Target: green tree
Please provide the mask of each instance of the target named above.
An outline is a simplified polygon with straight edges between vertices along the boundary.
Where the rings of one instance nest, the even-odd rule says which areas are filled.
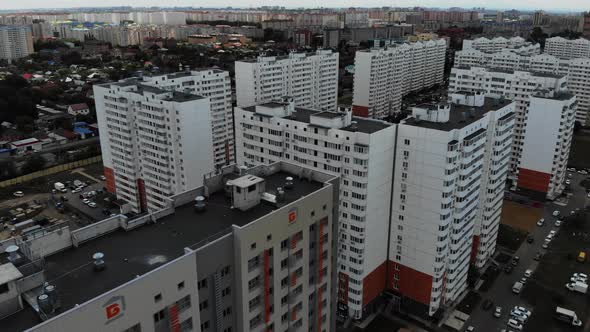
[[[27,160],[24,164],[21,169],[21,173],[23,174],[27,174],[35,172],[41,170],[45,167],[46,161],[41,155],[34,155],[27,159]]]

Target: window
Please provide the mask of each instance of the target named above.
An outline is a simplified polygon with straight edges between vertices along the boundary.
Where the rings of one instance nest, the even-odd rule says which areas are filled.
[[[183,332],[188,332],[193,330],[193,326],[192,317],[190,317],[181,323],[180,324],[180,331]]]
[[[224,309],[223,312],[223,316],[225,317],[229,315],[231,315],[232,309],[231,311],[231,307],[228,307]]]
[[[410,145],[410,140],[408,139],[404,139],[404,144],[406,145]]]
[[[230,287],[228,287],[222,290],[222,297],[227,296],[229,296],[231,294],[231,290]]]
[[[155,324],[156,323],[164,319],[165,317],[165,310],[163,309],[157,312],[153,315],[154,319]]]
[[[202,288],[207,288],[207,279],[203,279],[199,281],[198,282],[198,289],[200,290]]]
[[[201,326],[201,331],[205,331],[209,329],[210,324],[209,321],[206,321],[202,323]]]
[[[199,310],[203,310],[207,308],[208,306],[208,302],[209,301],[206,300],[202,301],[199,305]]]
[[[191,302],[190,295],[187,295],[176,302],[178,312],[181,312],[191,307]]]
[[[227,275],[229,275],[230,269],[230,267],[228,266],[224,266],[226,267],[222,268],[221,272],[221,276],[223,277]]]
[[[156,302],[156,303],[162,300],[162,296],[160,293],[154,296],[154,302]]]
[[[121,332],[141,332],[141,327],[140,323],[138,323],[126,329]]]
[[[178,282],[177,289],[180,290],[184,289],[185,285],[184,281],[183,281],[179,283]]]

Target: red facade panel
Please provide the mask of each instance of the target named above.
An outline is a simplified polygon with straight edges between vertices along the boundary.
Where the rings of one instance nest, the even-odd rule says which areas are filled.
[[[480,242],[480,237],[478,236],[474,236],[473,238],[471,254],[471,262],[475,262],[476,258],[477,258],[477,254]]]
[[[386,270],[387,266],[385,262],[380,265],[363,279],[363,299],[362,303],[365,305],[371,302],[375,298],[384,290],[386,281]]]
[[[547,193],[551,176],[551,174],[541,172],[524,168],[520,168],[519,172],[518,181],[518,187],[538,192]]]
[[[352,111],[354,116],[365,117],[369,117],[369,108],[365,106],[352,105]]]
[[[265,317],[265,321],[267,324],[270,320],[270,257],[269,250],[265,250],[264,253],[264,297]]]
[[[116,189],[115,182],[114,171],[110,168],[106,167],[105,166],[103,171],[106,179],[105,184],[106,190],[111,193],[114,194],[116,193]]]
[[[397,283],[398,287],[397,291],[403,295],[423,304],[430,305],[432,286],[432,276],[423,273],[395,262],[389,261],[390,266],[388,270],[390,274],[388,280],[392,281],[392,285],[387,285],[388,288],[393,288],[393,282]]]

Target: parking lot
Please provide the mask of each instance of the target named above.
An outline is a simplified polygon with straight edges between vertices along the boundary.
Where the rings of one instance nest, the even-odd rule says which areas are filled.
[[[523,332],[548,331],[560,331],[579,330],[553,318],[556,306],[560,306],[575,311],[583,323],[585,331],[590,327],[589,319],[590,303],[584,295],[566,290],[565,285],[574,272],[590,273],[590,262],[580,263],[575,260],[579,250],[590,251],[590,223],[585,215],[583,221],[573,222],[568,218],[560,228],[553,226],[557,218],[552,216],[553,211],[558,210],[565,216],[577,208],[584,208],[588,202],[587,193],[579,184],[586,177],[576,173],[572,179],[572,195],[565,206],[547,202],[543,209],[544,227],[535,226],[530,232],[534,242],[524,241],[514,255],[519,256],[519,262],[510,273],[504,272],[504,264],[500,264],[501,273],[488,290],[479,292],[482,299],[465,325],[475,327],[475,331],[487,331],[516,330],[507,326],[507,322],[510,310],[515,306],[522,306],[532,311],[532,315],[524,325]],[[527,280],[521,293],[517,295],[512,292],[512,286],[523,277],[526,269],[530,269],[534,272]],[[549,245],[547,249],[542,248],[544,240],[551,230],[557,231],[557,236]],[[499,319],[492,315],[496,305],[502,307],[502,315]],[[480,305],[486,300],[490,300],[494,305],[486,310]],[[538,262],[534,259],[538,252],[543,255]]]
[[[90,185],[84,191],[102,189],[105,183],[101,180],[102,170],[102,164],[95,164],[81,168],[36,179],[32,181],[0,189],[0,217],[4,217],[7,226],[34,217],[41,218],[45,217],[54,220],[60,220],[67,223],[72,227],[82,227],[98,220],[102,220],[107,216],[103,210],[104,195],[99,196],[97,200],[99,207],[91,208],[84,204],[77,196],[81,193],[73,194],[69,188],[67,193],[53,192],[55,182],[70,183],[76,180],[82,181]],[[25,209],[29,206],[41,206],[35,212],[22,217],[18,220],[6,222],[12,219],[11,211],[18,209]],[[0,232],[0,240],[11,236],[11,231],[9,227]],[[14,193],[18,191],[22,192],[22,197],[15,197]],[[62,200],[63,195],[68,201]],[[61,203],[63,208],[56,204]]]

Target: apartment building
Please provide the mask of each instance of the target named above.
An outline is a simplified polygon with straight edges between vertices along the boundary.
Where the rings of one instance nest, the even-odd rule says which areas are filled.
[[[456,51],[455,66],[461,67],[470,66],[480,66],[504,70],[516,70],[563,75],[567,75],[567,80],[568,90],[577,97],[578,105],[576,115],[576,121],[582,124],[589,124],[590,120],[588,117],[590,110],[590,57],[572,58],[571,59],[561,58],[547,53],[530,56],[519,54],[505,50],[497,53],[488,53],[475,50]]]
[[[292,97],[298,107],[311,108],[321,110],[333,111],[337,109],[338,79],[338,68],[339,54],[329,50],[319,50],[314,53],[292,53],[286,56],[261,56],[254,60],[248,61],[235,61],[236,86],[240,87],[236,91],[237,105],[241,107],[253,106],[260,103],[269,102],[287,96]]]
[[[144,84],[154,86],[171,91],[178,91],[198,95],[209,98],[210,104],[212,137],[213,143],[213,159],[215,168],[217,169],[235,162],[233,118],[232,96],[231,83],[229,72],[215,69],[205,69],[203,70],[188,70],[165,75],[149,76],[143,76]]]
[[[209,98],[182,92],[170,91],[141,83],[141,79],[134,78],[113,83],[108,83],[94,86],[94,91],[104,168],[107,189],[126,202],[127,209],[136,213],[163,209],[166,198],[188,189],[202,185],[203,175],[214,170],[210,104]]]
[[[3,331],[77,331],[82,326],[91,331],[254,331],[335,331],[335,243],[339,178],[324,173],[282,162],[249,169],[228,166],[218,173],[205,176],[202,186],[170,198],[165,209],[132,220],[120,215],[89,226],[83,231],[70,230],[68,226],[41,234],[33,240],[16,239],[2,244],[12,248],[10,256],[2,255],[0,275],[11,291],[0,296],[0,312],[13,314],[0,320]],[[84,246],[78,246],[79,241],[88,241]]]
[[[565,92],[538,91],[530,97],[530,109],[528,113],[527,130],[522,146],[522,155],[519,168],[518,186],[521,190],[529,192],[529,194],[542,198],[554,199],[562,193],[564,189],[567,170],[567,166],[573,133],[577,103],[575,95]]]
[[[577,39],[573,40],[560,37],[554,37],[546,39],[544,52],[549,55],[553,55],[561,59],[589,58],[590,58],[590,41],[586,39],[582,38]]]
[[[399,112],[401,108],[403,96],[411,92],[430,87],[443,82],[446,51],[446,41],[441,39],[422,42],[400,44],[366,50],[357,51],[355,58],[355,67],[353,103],[353,112],[355,116],[375,118],[384,118]]]
[[[0,26],[0,59],[6,60],[9,62],[28,56],[34,52],[32,33],[30,26]]]
[[[420,105],[413,109],[412,117],[405,119],[398,125],[394,185],[392,196],[389,256],[387,272],[387,288],[399,297],[401,305],[411,307],[415,314],[433,315],[439,310],[452,304],[467,287],[467,275],[470,261],[481,268],[494,251],[502,205],[503,192],[508,170],[508,160],[510,156],[515,104],[507,99],[484,98],[483,94],[477,93],[459,92],[450,95],[450,104]]]
[[[248,166],[271,163],[282,160],[315,170],[342,177],[339,199],[340,203],[338,250],[338,266],[339,282],[338,299],[340,311],[356,319],[361,318],[371,307],[385,286],[389,217],[393,163],[395,125],[377,120],[353,117],[351,111],[331,112],[296,107],[292,97],[280,102],[265,103],[253,106],[234,108],[237,144],[236,155],[238,164]]]
[[[512,182],[513,188],[517,185],[523,152],[523,145],[529,131],[542,130],[529,124],[528,120],[531,113],[535,111],[531,108],[530,97],[539,90],[549,90],[558,93],[567,91],[567,76],[558,74],[505,70],[477,67],[456,67],[452,69],[449,81],[449,91],[454,92],[459,91],[480,92],[492,97],[503,97],[516,102],[516,118],[512,151],[512,155],[510,159],[510,171],[509,178]],[[547,149],[546,154],[553,155],[551,146],[543,144],[542,148]],[[554,168],[553,172],[558,171]]]
[[[489,53],[495,53],[500,52],[503,50],[510,50],[522,54],[532,55],[541,53],[540,44],[534,44],[525,40],[523,37],[513,37],[508,39],[503,37],[498,37],[490,39],[482,37],[471,40],[463,40],[463,50],[476,50]]]

